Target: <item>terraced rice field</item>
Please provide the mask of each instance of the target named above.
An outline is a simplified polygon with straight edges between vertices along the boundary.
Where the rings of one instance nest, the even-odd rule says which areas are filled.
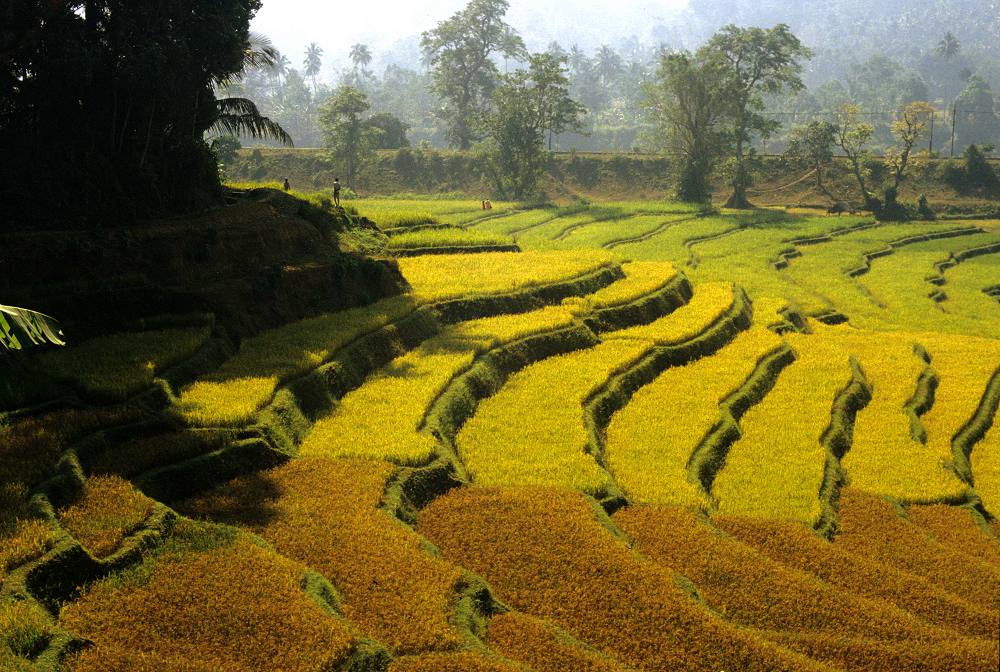
[[[0,427],[0,670],[309,670],[591,672],[730,670],[991,672],[1000,666],[1000,304],[1000,222],[887,223],[779,211],[710,212],[672,203],[615,203],[539,209],[501,203],[485,214],[477,201],[357,201],[357,209],[385,229],[409,290],[400,297],[288,324],[247,339],[217,362],[204,356],[220,338],[210,326],[177,325],[108,337],[38,359],[39,375],[63,392],[60,404],[6,417]]]

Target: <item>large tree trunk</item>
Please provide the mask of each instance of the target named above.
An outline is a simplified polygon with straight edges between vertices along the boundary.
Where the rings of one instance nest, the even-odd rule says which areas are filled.
[[[750,209],[754,207],[749,201],[746,192],[747,178],[742,146],[742,141],[738,141],[736,149],[736,166],[734,172],[732,184],[733,188],[733,192],[727,201],[724,207],[732,209]]]

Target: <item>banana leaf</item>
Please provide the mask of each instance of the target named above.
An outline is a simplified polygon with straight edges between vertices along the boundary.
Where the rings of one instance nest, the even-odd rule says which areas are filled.
[[[0,305],[0,355],[30,347],[48,344],[61,346],[65,344],[62,332],[57,321],[53,318],[38,312],[4,305]]]

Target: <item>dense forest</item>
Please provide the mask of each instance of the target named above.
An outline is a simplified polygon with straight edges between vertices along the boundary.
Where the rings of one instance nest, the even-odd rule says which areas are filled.
[[[876,139],[881,148],[891,144],[890,124],[901,107],[913,101],[930,101],[940,113],[934,133],[934,148],[950,154],[954,115],[956,154],[970,143],[991,144],[1000,140],[996,93],[1000,88],[1000,10],[994,2],[923,0],[916,2],[807,1],[802,3],[695,0],[681,14],[652,23],[636,16],[636,34],[601,45],[586,36],[551,41],[552,28],[543,20],[524,26],[513,25],[531,51],[543,51],[567,58],[570,95],[587,109],[580,132],[570,130],[551,139],[554,150],[624,151],[653,149],[643,108],[646,85],[653,80],[663,52],[697,49],[724,25],[769,26],[784,23],[813,51],[813,58],[803,65],[804,90],[768,100],[768,113],[784,128],[759,149],[781,152],[793,127],[828,118],[845,102],[855,103],[876,127]],[[337,86],[350,83],[367,93],[373,113],[393,114],[408,126],[408,140],[414,145],[447,147],[446,125],[440,120],[441,99],[434,93],[431,72],[410,39],[387,53],[377,53],[365,44],[352,45],[349,62],[332,62],[315,43],[308,46],[301,64],[281,55],[274,67],[254,72],[238,88],[287,129],[299,147],[319,147],[323,142],[317,121],[319,107]],[[498,69],[507,73],[525,65],[522,59],[495,56]],[[551,25],[566,19],[553,14]]]

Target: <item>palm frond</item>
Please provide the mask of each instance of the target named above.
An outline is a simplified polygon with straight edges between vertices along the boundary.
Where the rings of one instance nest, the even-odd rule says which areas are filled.
[[[250,31],[246,46],[244,50],[243,59],[239,69],[224,76],[215,78],[214,83],[217,88],[225,88],[242,80],[248,72],[258,69],[273,69],[279,61],[281,56],[279,51],[267,36],[261,33]]]
[[[219,111],[219,116],[209,131],[217,133],[233,135],[239,137],[249,137],[262,140],[272,140],[287,146],[295,146],[291,136],[276,122],[267,117],[261,115],[256,105],[249,99],[232,97],[219,99],[217,103]]]
[[[248,45],[244,58],[244,70],[261,69],[269,69],[274,68],[280,57],[280,53],[267,36],[261,33],[251,31],[249,35]]]
[[[38,312],[10,306],[0,305],[0,354],[44,344],[66,345],[62,339],[63,335],[57,321],[53,318]]]

